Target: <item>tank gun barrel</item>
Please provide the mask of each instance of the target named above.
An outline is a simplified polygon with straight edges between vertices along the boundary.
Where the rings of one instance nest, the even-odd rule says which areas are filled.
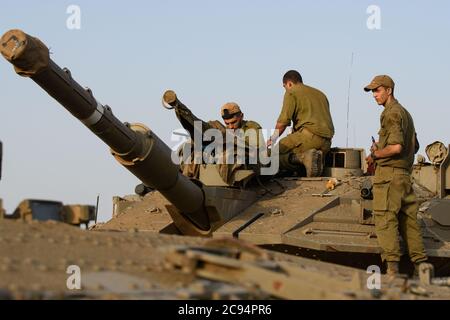
[[[210,229],[210,222],[204,204],[204,194],[200,187],[181,174],[179,167],[171,161],[171,149],[153,132],[143,125],[123,123],[113,115],[111,108],[98,102],[90,89],[84,88],[73,79],[68,69],[62,69],[50,59],[49,50],[40,40],[27,34],[20,30],[14,29],[5,33],[0,40],[0,52],[14,66],[16,73],[22,76],[29,77],[41,87],[110,147],[113,155],[121,164],[146,185],[156,189],[176,207],[182,217],[192,222],[199,228],[206,231]]]

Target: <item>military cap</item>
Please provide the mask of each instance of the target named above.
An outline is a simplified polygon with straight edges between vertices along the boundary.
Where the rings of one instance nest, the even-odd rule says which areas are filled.
[[[393,82],[392,78],[387,75],[379,75],[375,77],[374,77],[370,84],[365,87],[364,90],[367,92],[375,89],[381,86],[394,89],[395,85],[394,80]]]
[[[241,111],[239,105],[233,102],[228,102],[230,103],[227,103],[221,107],[221,115],[223,119],[229,119],[233,117],[235,115],[241,113]]]

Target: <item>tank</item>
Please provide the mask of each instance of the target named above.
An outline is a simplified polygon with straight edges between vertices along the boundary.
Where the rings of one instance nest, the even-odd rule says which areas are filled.
[[[92,229],[122,231],[135,228],[149,232],[217,238],[230,237],[245,240],[263,248],[345,265],[364,268],[371,264],[381,264],[372,214],[371,177],[367,175],[364,148],[332,148],[326,157],[323,177],[307,178],[296,175],[285,175],[261,176],[258,169],[251,166],[224,167],[216,164],[203,164],[197,167],[195,173],[186,173],[183,167],[172,161],[172,151],[153,131],[143,124],[123,123],[114,116],[110,107],[97,101],[90,89],[85,89],[73,79],[69,70],[60,68],[49,56],[49,50],[41,41],[19,30],[10,30],[2,36],[0,48],[2,55],[12,64],[19,75],[29,77],[109,146],[115,159],[143,183],[136,188],[138,195],[115,197],[113,219]],[[448,166],[450,159],[447,151],[439,162],[427,163],[423,161],[414,166],[415,189],[421,204],[419,218],[423,231],[426,250],[439,275],[450,275],[450,170]],[[183,117],[183,112],[191,112],[173,91],[167,91],[163,97],[165,104],[174,109],[179,120],[191,136],[195,136],[195,126]],[[412,267],[407,260],[403,259],[400,267],[402,272],[411,272]],[[200,132],[214,124],[201,121]]]
[[[86,229],[87,229],[90,222],[94,222],[96,219],[96,207],[91,205],[65,205],[61,202],[57,201],[38,199],[24,199],[19,204],[12,214],[8,214],[4,213],[0,218],[9,219],[18,219],[26,221],[36,220],[39,221],[50,221],[48,220],[64,222],[71,225],[78,226],[84,225]]]
[[[38,221],[58,221],[80,227],[82,224],[87,229],[90,223],[97,220],[97,207],[90,205],[82,205],[78,204],[74,205],[64,205],[62,202],[58,201],[39,199],[26,199],[22,200],[11,214],[7,214],[3,204],[3,199],[0,197],[0,219],[7,219],[27,221],[35,220]],[[0,140],[0,181],[1,179],[1,169],[3,150],[2,142]]]

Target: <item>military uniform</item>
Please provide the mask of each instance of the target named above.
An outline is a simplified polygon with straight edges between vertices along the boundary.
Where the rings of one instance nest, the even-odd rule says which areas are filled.
[[[399,262],[401,253],[399,243],[398,230],[406,242],[409,255],[412,262],[419,263],[427,260],[420,228],[417,219],[418,206],[414,192],[410,175],[417,147],[416,136],[413,120],[409,112],[394,99],[391,103],[385,105],[385,109],[381,115],[381,128],[379,132],[379,138],[378,149],[382,149],[389,145],[402,145],[402,153],[392,157],[376,159],[376,165],[375,176],[373,180],[373,211],[377,236],[379,244],[383,250],[382,260],[389,262]]]
[[[258,148],[265,147],[265,142],[262,135],[262,128],[257,122],[248,120],[242,120],[240,129],[242,129],[244,133],[246,145],[250,145],[250,142],[254,143],[250,139],[249,130],[254,130],[254,131],[256,135],[256,147]]]
[[[257,148],[265,148],[265,144],[264,139],[262,135],[262,128],[256,121],[241,120],[240,127],[235,130],[241,130],[245,138],[245,143],[246,147]],[[225,103],[221,108],[221,115],[224,120],[228,120],[242,115],[241,109],[238,104],[233,102]]]
[[[236,162],[231,164],[224,163],[218,165],[219,169],[219,173],[227,184],[230,180],[231,176],[234,171],[243,167],[259,172],[260,166],[258,160],[256,164],[249,163],[248,159],[251,151],[253,157],[257,156],[258,149],[254,145],[255,141],[258,148],[266,146],[261,131],[261,127],[257,122],[242,120],[239,129],[241,129],[243,134],[244,140],[239,139],[236,135],[234,143],[240,145],[241,140],[244,144],[246,160],[246,165],[241,164]],[[195,116],[189,108],[179,102],[175,109],[177,117],[182,125],[189,133],[193,141],[197,129],[202,131],[197,133],[201,138],[208,129],[216,129],[220,131],[224,138],[226,138],[226,127],[219,120],[213,120],[206,122]],[[182,162],[180,166],[183,174],[192,178],[198,178],[200,164],[193,161],[194,157],[193,145],[191,145],[190,161],[187,163]],[[234,116],[232,115],[238,112],[241,112],[239,106],[235,103],[226,103],[221,109],[221,113],[222,117],[227,119]],[[255,130],[255,135],[256,141],[252,139],[249,130]],[[211,141],[202,141],[202,147],[204,148],[209,145]],[[194,123],[198,121],[201,123],[201,126],[195,127]],[[223,145],[223,151],[226,152],[226,145]],[[222,142],[226,143],[226,139]],[[235,154],[235,161],[237,155]]]
[[[329,108],[329,103],[326,97],[321,91],[303,84],[295,84],[293,87],[287,90],[284,97],[283,106],[277,122],[289,126],[292,122],[293,132],[279,141],[280,168],[294,171],[299,168],[292,165],[289,161],[289,154],[292,153],[300,154],[311,149],[316,149],[322,151],[324,155],[330,150],[331,144],[331,140],[334,135],[334,128]]]

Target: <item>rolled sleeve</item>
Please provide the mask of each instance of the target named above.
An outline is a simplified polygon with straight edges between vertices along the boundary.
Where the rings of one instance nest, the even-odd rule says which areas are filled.
[[[391,113],[385,116],[385,126],[388,132],[387,145],[396,145],[398,144],[404,146],[404,132],[402,126],[402,120],[400,114],[396,113]]]
[[[295,99],[292,94],[291,94],[287,91],[284,96],[283,105],[281,112],[278,118],[277,122],[286,125],[290,125],[293,118],[295,107]]]

